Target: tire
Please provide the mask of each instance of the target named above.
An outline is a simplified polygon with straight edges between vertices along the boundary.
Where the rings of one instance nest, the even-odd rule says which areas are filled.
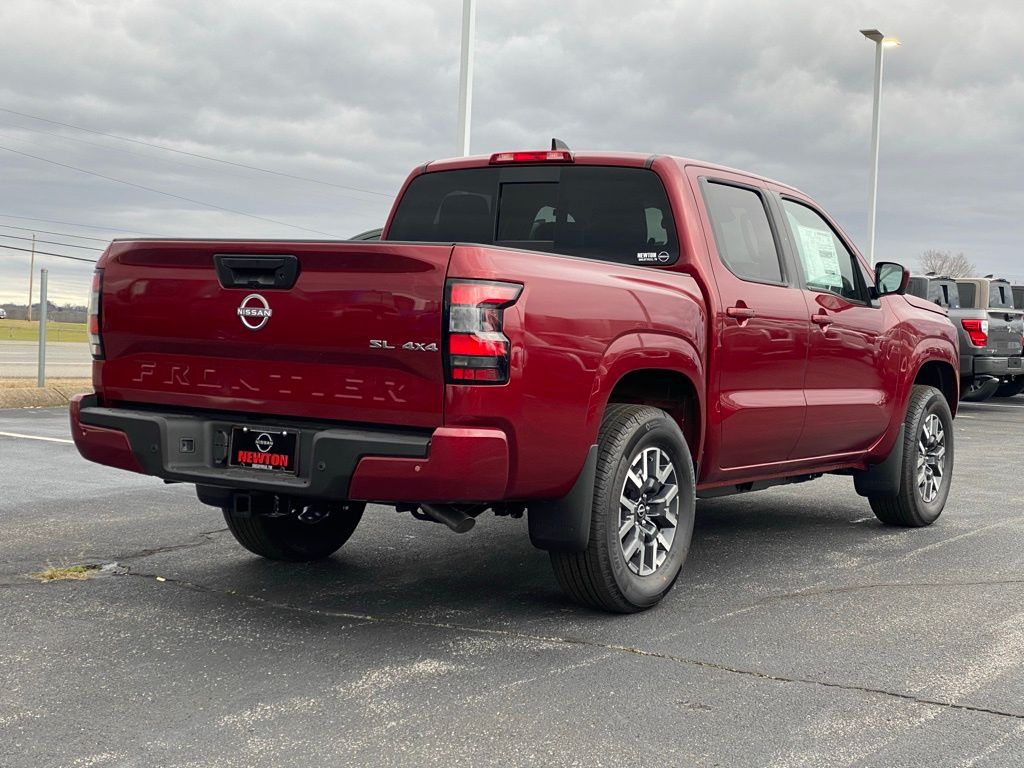
[[[997,397],[1006,398],[1015,396],[1024,391],[1024,375],[1020,375],[1011,380],[1001,384],[997,389],[995,395]]]
[[[922,527],[932,524],[942,512],[949,493],[954,463],[954,440],[952,418],[948,404],[939,390],[930,386],[914,385],[904,421],[905,426],[900,488],[895,496],[870,496],[869,501],[872,509],[878,519],[885,524],[908,527]]]
[[[663,411],[652,407],[614,404],[607,408],[599,433],[599,450],[588,545],[583,552],[550,552],[550,557],[559,585],[577,603],[611,612],[632,613],[655,606],[672,587],[686,559],[693,531],[695,500],[694,471],[690,451],[677,424]],[[634,508],[620,500],[624,497]],[[656,463],[658,470],[649,471]]]
[[[315,504],[297,508],[292,514],[281,516],[270,516],[257,514],[239,515],[224,507],[223,512],[228,528],[238,542],[250,552],[268,559],[295,562],[306,562],[327,558],[345,544],[357,527],[365,508],[365,503],[343,502],[329,505]],[[310,522],[300,519],[299,512],[311,517],[328,513]]]

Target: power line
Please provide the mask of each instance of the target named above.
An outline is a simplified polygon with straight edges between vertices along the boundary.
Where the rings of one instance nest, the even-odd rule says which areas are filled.
[[[15,131],[27,131],[102,149],[109,152],[117,152],[133,157],[196,169],[204,173],[210,171],[209,167],[172,158],[159,157],[152,154],[136,152],[74,137],[51,131],[47,131],[4,122],[3,126]],[[374,205],[376,201],[348,194],[342,194],[346,199],[365,204]],[[242,178],[243,174],[230,174],[237,178]]]
[[[95,264],[99,260],[44,251],[34,250],[35,254],[62,258]],[[22,248],[0,244],[0,248],[10,250],[32,253],[31,249]]]
[[[211,203],[183,196],[109,176],[99,173],[28,153],[8,147],[0,146],[0,150],[6,151],[43,162],[108,180],[117,183],[214,209],[279,225],[293,228],[334,238],[339,236],[330,233],[284,222],[265,217],[228,208]]]
[[[87,240],[99,242],[109,242],[110,238],[100,238],[76,235],[69,233],[51,231],[5,224],[0,223],[0,227],[8,229],[14,229],[24,231],[44,234],[48,234],[77,239]]]
[[[27,241],[31,240],[37,242],[89,250],[100,251],[105,249],[92,246],[80,245],[62,242],[40,239],[8,234],[4,233],[0,233],[0,237]]]
[[[137,235],[144,235],[156,237],[163,236],[153,233],[143,232],[112,227],[94,225],[35,217],[31,217],[0,213],[0,217],[31,221],[39,221],[83,228]]]
[[[392,194],[352,186],[339,184],[318,179],[291,174],[260,167],[173,148],[153,143],[83,127],[5,108],[0,107],[0,111],[44,122],[119,140],[133,143],[175,153],[260,172],[293,179],[390,198]]]

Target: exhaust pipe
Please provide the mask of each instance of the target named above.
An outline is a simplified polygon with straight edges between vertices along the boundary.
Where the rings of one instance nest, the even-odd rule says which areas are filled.
[[[419,505],[420,510],[436,522],[443,523],[456,533],[466,533],[474,527],[476,520],[455,507],[444,505],[438,506],[427,504]]]

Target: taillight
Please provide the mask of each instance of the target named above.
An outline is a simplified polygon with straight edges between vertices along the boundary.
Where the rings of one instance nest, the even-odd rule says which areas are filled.
[[[509,339],[502,333],[504,310],[515,303],[522,291],[522,285],[506,282],[452,279],[446,285],[448,327],[446,339],[447,379],[453,383],[500,384],[508,381],[510,345]]]
[[[93,359],[103,359],[104,354],[101,333],[102,282],[103,278],[103,269],[98,269],[94,271],[88,307],[87,321],[88,339]]]
[[[540,151],[504,152],[492,154],[490,158],[490,164],[527,163],[573,163],[574,159],[571,152],[564,150],[544,150]]]
[[[979,347],[985,347],[988,341],[987,336],[989,328],[988,320],[976,319],[962,319],[961,322],[964,329],[967,333],[972,344]]]

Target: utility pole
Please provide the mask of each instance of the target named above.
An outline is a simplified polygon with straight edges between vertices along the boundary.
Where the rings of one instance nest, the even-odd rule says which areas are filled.
[[[473,70],[475,25],[475,0],[463,0],[462,32],[459,85],[459,104],[457,150],[463,157],[469,155],[470,143],[470,131],[472,100]]]
[[[47,323],[47,285],[48,269],[42,268],[40,274],[40,286],[41,302],[39,328],[38,355],[37,382],[37,387],[42,388],[45,384],[46,337]]]
[[[32,318],[32,304],[33,286],[34,268],[35,246],[35,233],[32,233],[32,239],[30,263],[30,270],[29,289],[28,304],[26,318],[30,322]]]

